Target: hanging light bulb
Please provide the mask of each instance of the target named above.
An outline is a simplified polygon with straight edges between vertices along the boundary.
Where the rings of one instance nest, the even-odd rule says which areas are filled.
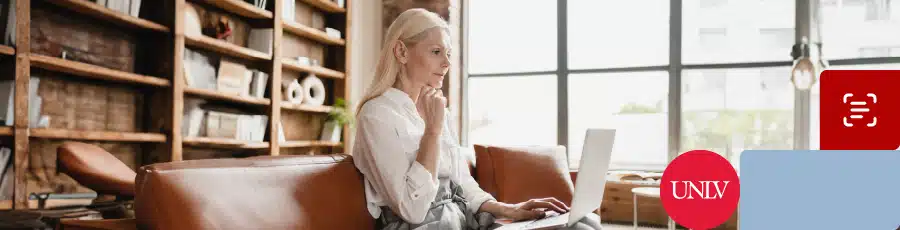
[[[822,52],[822,30],[820,10],[818,5],[819,1],[811,1],[811,7],[813,17],[811,21],[813,31],[812,34],[816,39],[815,43],[811,43],[809,38],[805,36],[801,38],[801,42],[794,45],[791,55],[794,61],[791,73],[791,83],[799,90],[805,91],[810,89],[817,83],[821,73],[829,67],[829,64]]]
[[[809,44],[808,39],[804,36],[801,43],[795,46],[793,55],[795,58],[793,68],[791,72],[791,83],[799,90],[808,90],[816,84],[821,73],[823,71],[828,67],[828,62],[821,57],[821,47],[815,44]]]
[[[791,80],[795,87],[800,90],[808,90],[815,84],[817,72],[812,61],[807,57],[805,57],[795,61],[794,68],[793,67]]]

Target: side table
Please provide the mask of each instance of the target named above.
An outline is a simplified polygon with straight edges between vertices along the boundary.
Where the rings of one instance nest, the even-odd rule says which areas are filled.
[[[638,225],[638,219],[637,215],[638,211],[638,204],[637,200],[638,196],[645,197],[660,199],[660,188],[656,187],[638,187],[631,190],[633,194],[633,203],[634,207],[633,212],[634,217],[633,219],[634,229],[637,229]],[[668,221],[667,226],[669,230],[675,230],[675,224],[671,217],[668,217]]]

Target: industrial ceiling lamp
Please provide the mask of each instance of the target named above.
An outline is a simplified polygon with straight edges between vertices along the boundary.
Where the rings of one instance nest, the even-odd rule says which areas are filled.
[[[818,51],[819,47],[817,44],[810,44],[807,38],[803,37],[801,43],[794,46],[792,53],[794,59],[793,66],[791,73],[791,82],[798,90],[808,90],[814,86],[817,82],[819,74],[823,71],[825,67],[819,55],[812,55],[813,51],[814,50]]]
[[[813,29],[812,34],[816,37],[817,42],[810,42],[808,37],[804,36],[799,44],[795,44],[792,49],[791,55],[793,59],[793,67],[791,73],[791,83],[799,90],[806,91],[812,88],[818,81],[821,73],[830,66],[822,53],[822,36],[820,11],[816,1],[812,1],[812,5],[811,10],[814,17],[811,18]]]

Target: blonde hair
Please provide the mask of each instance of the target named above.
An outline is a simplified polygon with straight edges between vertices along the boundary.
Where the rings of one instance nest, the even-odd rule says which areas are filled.
[[[449,26],[438,14],[419,8],[407,10],[400,14],[392,23],[387,31],[378,62],[373,80],[360,103],[357,110],[357,114],[360,114],[363,105],[370,100],[379,96],[394,85],[400,76],[401,64],[394,54],[394,47],[399,42],[403,42],[408,48],[424,39],[427,35],[428,30],[434,28],[440,28],[449,32]]]

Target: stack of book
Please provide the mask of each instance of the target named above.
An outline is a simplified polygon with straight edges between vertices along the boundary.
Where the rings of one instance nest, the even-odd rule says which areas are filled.
[[[258,115],[227,107],[207,104],[204,100],[191,98],[184,101],[184,114],[182,130],[184,136],[189,137],[201,137],[224,138],[244,141],[257,142],[263,141],[268,122],[268,116],[264,115]]]
[[[94,0],[94,2],[109,9],[135,17],[139,17],[139,15],[141,4],[141,0]]]
[[[268,79],[268,74],[262,71],[250,69],[236,61],[225,58],[216,58],[211,55],[187,49],[186,48],[184,56],[184,76],[187,87],[214,90],[226,94],[247,97],[264,98]],[[218,61],[218,67],[214,66]]]

